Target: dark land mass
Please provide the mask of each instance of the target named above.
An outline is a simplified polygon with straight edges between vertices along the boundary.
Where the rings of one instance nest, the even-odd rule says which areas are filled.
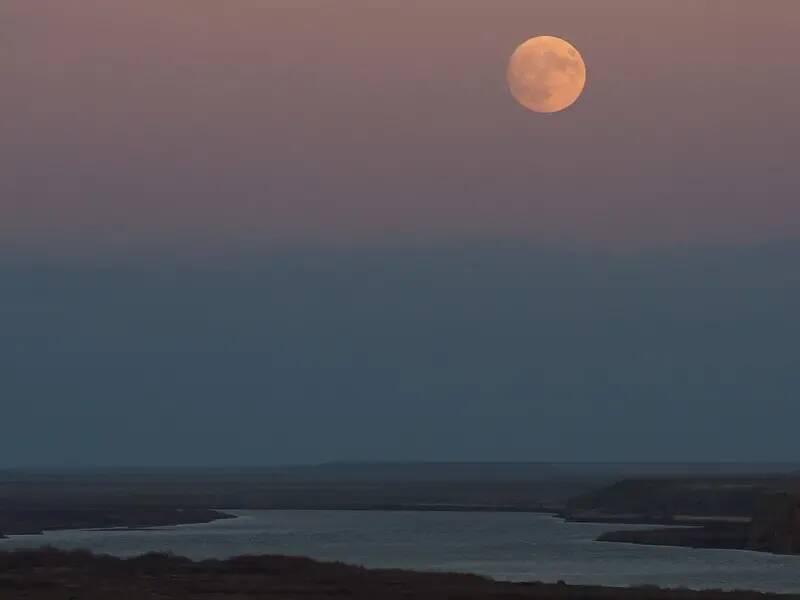
[[[760,475],[717,477],[650,478],[625,480],[571,499],[561,514],[569,521],[669,525],[673,527],[636,531],[612,531],[599,536],[598,541],[705,548],[744,549],[789,554],[800,553],[800,480],[795,472],[777,475]]]
[[[731,549],[750,549],[750,542],[749,525],[729,524],[716,524],[699,527],[676,527],[639,530],[613,531],[601,535],[597,540],[604,542],[619,542],[648,545],[679,546],[698,548]]]
[[[0,536],[40,534],[47,530],[82,529],[144,529],[186,524],[195,524],[206,523],[225,518],[233,518],[233,516],[218,511],[205,509],[146,508],[117,506],[112,508],[64,509],[52,507],[35,509],[24,509],[12,508],[0,509]]]
[[[773,475],[766,474],[729,476],[659,477],[624,479],[608,486],[603,486],[570,499],[564,511],[565,517],[575,521],[622,522],[625,518],[632,522],[674,524],[682,516],[689,516],[693,518],[750,517],[754,514],[762,497],[772,492],[800,490],[800,477],[793,473]]]
[[[233,600],[258,598],[324,600],[347,598],[358,600],[400,599],[439,600],[463,599],[552,600],[580,599],[585,600],[750,600],[774,598],[800,598],[796,596],[741,592],[666,590],[655,587],[615,588],[534,583],[507,583],[467,574],[428,573],[397,570],[371,570],[339,563],[325,563],[309,559],[277,556],[244,556],[223,561],[213,560],[199,562],[164,554],[150,554],[130,559],[97,556],[85,551],[42,550],[0,554],[0,597],[34,600],[63,600],[69,598],[84,600],[192,600]]]
[[[454,464],[421,464],[417,470],[410,464],[372,465],[347,464],[340,466],[331,464],[314,467],[259,469],[145,469],[46,471],[0,471],[0,509],[38,507],[72,508],[130,506],[165,508],[244,509],[335,509],[382,510],[397,507],[405,509],[450,507],[454,509],[540,510],[544,506],[561,509],[569,498],[614,481],[605,474],[578,473],[538,464]]]
[[[127,506],[164,508],[241,509],[384,509],[523,510],[563,512],[573,518],[592,513],[654,515],[665,510],[672,514],[750,514],[755,489],[770,487],[757,482],[781,482],[800,467],[796,464],[723,464],[547,463],[329,463],[316,466],[230,469],[140,469],[0,470],[0,511],[9,508],[104,508]],[[682,478],[692,482],[682,502],[673,501],[670,489]],[[746,488],[743,500],[726,500],[738,484],[730,480],[738,477]],[[703,488],[706,484],[717,490],[718,501],[705,502]],[[737,506],[735,512],[719,512],[725,501]]]

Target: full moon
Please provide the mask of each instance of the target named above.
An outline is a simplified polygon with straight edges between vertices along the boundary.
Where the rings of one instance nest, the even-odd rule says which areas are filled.
[[[529,39],[518,47],[510,58],[507,74],[508,84],[512,95],[524,107],[537,113],[553,113],[561,111],[575,103],[582,93],[586,82],[586,66],[582,57],[578,50],[568,42],[560,38],[549,36],[541,36]]]

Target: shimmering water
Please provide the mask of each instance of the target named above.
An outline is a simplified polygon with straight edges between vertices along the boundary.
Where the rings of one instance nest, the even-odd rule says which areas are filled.
[[[169,551],[194,558],[225,557],[248,553],[267,553],[301,555],[368,566],[479,573],[499,579],[614,585],[652,584],[673,587],[741,589],[800,593],[800,558],[749,552],[639,546],[592,541],[602,532],[619,526],[567,523],[545,515],[517,513],[377,512],[341,511],[230,511],[240,518],[203,525],[182,526],[148,531],[72,531],[50,532],[42,536],[20,536],[0,542],[0,548],[35,547],[47,544],[67,548],[88,548],[98,552],[128,556],[150,551]]]

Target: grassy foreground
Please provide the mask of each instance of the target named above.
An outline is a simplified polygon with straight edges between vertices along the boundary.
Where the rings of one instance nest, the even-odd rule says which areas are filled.
[[[277,556],[245,556],[223,561],[217,560],[194,562],[188,559],[164,554],[149,554],[129,559],[95,555],[87,551],[66,551],[44,548],[40,550],[0,553],[0,598],[38,600],[176,600],[197,599],[210,600],[301,599],[310,600],[349,599],[361,600],[400,599],[450,600],[455,599],[573,599],[736,600],[793,597],[747,592],[664,590],[653,587],[625,588],[529,583],[521,584],[496,582],[486,578],[464,574],[440,574],[394,570],[371,570],[339,563],[326,563],[304,558]]]

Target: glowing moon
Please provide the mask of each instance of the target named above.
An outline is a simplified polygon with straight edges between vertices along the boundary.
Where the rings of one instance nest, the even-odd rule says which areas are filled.
[[[509,88],[515,99],[523,106],[535,112],[544,113],[552,113],[561,111],[574,104],[583,92],[586,82],[586,65],[578,50],[565,40],[550,36],[542,36],[532,38],[520,45],[510,58],[507,74]]]

